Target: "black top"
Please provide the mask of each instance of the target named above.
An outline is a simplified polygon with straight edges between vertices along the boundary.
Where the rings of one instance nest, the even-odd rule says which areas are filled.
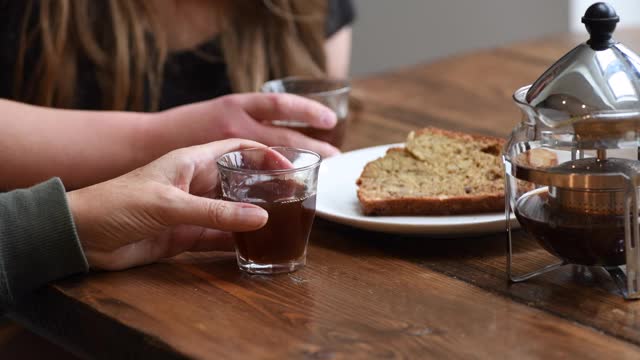
[[[159,105],[160,110],[217,97],[231,93],[230,83],[226,73],[226,65],[223,61],[213,62],[198,54],[206,54],[206,58],[213,57],[222,59],[221,51],[215,38],[201,45],[196,51],[184,51],[171,53],[168,57],[164,72],[163,85]],[[13,79],[16,56],[19,44],[20,28],[25,9],[23,2],[14,0],[0,0],[0,98],[15,99]],[[86,59],[79,59],[78,90],[75,107],[79,109],[96,110],[102,109],[101,94],[92,64]],[[328,0],[328,12],[325,33],[329,37],[354,20],[354,10],[351,0]],[[26,69],[34,68],[39,56],[36,49],[28,49],[25,60]]]

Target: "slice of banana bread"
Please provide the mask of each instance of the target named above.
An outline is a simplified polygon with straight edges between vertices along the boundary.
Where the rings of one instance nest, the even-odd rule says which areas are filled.
[[[358,195],[364,214],[369,215],[438,215],[474,213],[500,211],[504,209],[504,176],[501,152],[504,140],[497,138],[472,135],[433,128],[425,128],[409,134],[405,148],[395,148],[388,150],[385,156],[367,164],[358,180]]]

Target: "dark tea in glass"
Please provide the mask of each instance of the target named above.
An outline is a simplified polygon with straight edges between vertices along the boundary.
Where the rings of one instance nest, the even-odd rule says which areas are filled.
[[[307,245],[315,214],[317,180],[320,156],[308,151],[290,148],[272,148],[241,150],[224,155],[218,162],[224,200],[250,203],[261,207],[268,212],[269,216],[266,226],[254,231],[233,233],[239,267],[246,272],[260,274],[270,274],[294,271],[305,265]]]
[[[245,201],[263,207],[270,214],[267,224],[259,230],[234,234],[238,254],[244,261],[262,264],[294,262],[304,257],[308,239],[314,218],[315,210],[316,194],[311,195],[306,192],[304,186],[292,180],[273,180],[252,185],[249,198],[261,200]],[[291,192],[290,199],[282,200],[272,195],[278,192]]]

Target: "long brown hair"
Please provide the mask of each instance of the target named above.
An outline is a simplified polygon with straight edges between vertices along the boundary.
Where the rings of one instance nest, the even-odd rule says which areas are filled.
[[[21,34],[14,81],[16,98],[39,105],[66,108],[73,107],[77,92],[78,65],[80,61],[89,61],[95,68],[104,110],[144,110],[146,93],[149,99],[148,110],[157,109],[162,81],[162,75],[168,52],[164,30],[160,24],[157,13],[148,0],[25,0],[27,10]],[[232,0],[220,2],[225,16],[219,16],[221,23],[220,42],[233,92],[255,91],[270,77],[282,77],[292,75],[322,75],[325,69],[324,44],[324,19],[326,12],[326,0]],[[39,59],[26,82],[25,66],[26,52],[37,48]]]

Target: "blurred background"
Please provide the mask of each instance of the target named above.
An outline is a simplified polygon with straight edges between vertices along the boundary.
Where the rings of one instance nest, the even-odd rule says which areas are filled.
[[[503,45],[511,42],[544,36],[561,32],[574,31],[586,33],[580,20],[585,11],[595,0],[483,0],[479,1],[459,0],[355,0],[358,16],[353,35],[352,75],[359,75],[383,71],[389,68],[429,61],[476,49]],[[608,0],[616,9],[621,19],[619,27],[640,26],[640,0]]]

